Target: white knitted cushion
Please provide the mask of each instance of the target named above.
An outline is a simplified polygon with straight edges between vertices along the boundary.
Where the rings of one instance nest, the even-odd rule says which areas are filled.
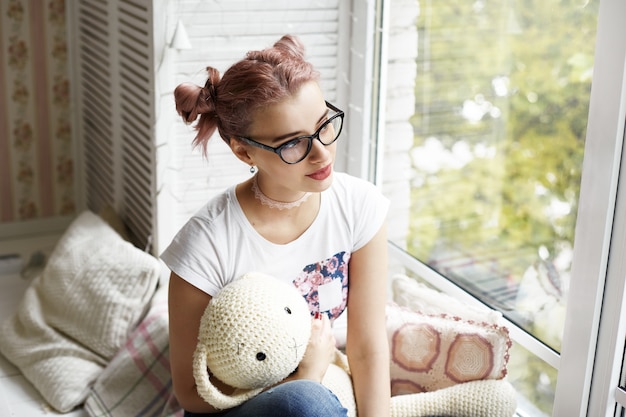
[[[402,274],[397,274],[392,277],[391,284],[393,297],[393,301],[399,305],[424,314],[435,315],[444,314],[461,317],[467,321],[471,321],[484,322],[492,324],[498,324],[502,318],[502,314],[498,311],[485,307],[472,306],[461,302],[453,297],[430,288],[414,279]]]
[[[97,215],[86,211],[73,222],[57,244],[44,271],[27,290],[15,314],[0,326],[0,351],[21,370],[24,375],[41,393],[51,406],[62,412],[67,412],[84,401],[94,380],[124,343],[145,312],[159,279],[160,265],[157,259],[122,239],[112,228]]]

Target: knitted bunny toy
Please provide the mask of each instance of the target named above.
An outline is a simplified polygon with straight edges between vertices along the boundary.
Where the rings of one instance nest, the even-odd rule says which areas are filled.
[[[209,403],[219,409],[232,408],[261,392],[264,388],[277,383],[290,374],[298,365],[304,354],[310,334],[311,318],[307,305],[295,288],[266,275],[250,273],[234,281],[222,289],[209,303],[202,318],[194,360],[194,374],[199,394]],[[207,370],[220,380],[237,389],[234,395],[224,395],[211,383]]]
[[[194,375],[199,395],[215,408],[224,409],[235,407],[258,394],[265,388],[281,381],[296,369],[305,352],[311,329],[311,316],[305,301],[295,287],[261,273],[249,273],[227,285],[211,300],[202,317],[194,360]],[[482,380],[462,383],[430,392],[402,395],[391,397],[391,417],[449,416],[454,417],[511,417],[516,411],[515,393],[511,385],[503,380]],[[337,349],[335,361],[330,365],[322,383],[334,392],[348,412],[349,417],[356,417],[356,405],[346,356]],[[232,395],[223,394],[210,382],[211,375],[237,389]]]

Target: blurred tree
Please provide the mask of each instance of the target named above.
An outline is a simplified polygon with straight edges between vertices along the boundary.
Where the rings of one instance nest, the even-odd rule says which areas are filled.
[[[519,286],[530,275],[528,271],[543,262],[551,266],[564,250],[573,246],[595,42],[598,2],[566,0],[450,0],[445,2],[426,0],[420,2],[418,68],[416,76],[416,111],[412,121],[415,130],[411,227],[407,247],[413,255],[452,278],[471,283],[477,270],[496,276],[505,285]],[[547,412],[551,409],[550,389],[535,389],[556,377],[554,371],[530,354],[522,360],[525,394]],[[516,298],[498,306],[509,316],[556,350],[560,350],[560,332],[540,321],[516,311]],[[548,270],[546,277],[557,299],[567,284],[557,282],[568,275],[567,265],[553,274]],[[466,262],[441,262],[465,256]]]

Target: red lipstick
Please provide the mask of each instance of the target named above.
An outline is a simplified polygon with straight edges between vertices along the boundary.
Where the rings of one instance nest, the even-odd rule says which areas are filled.
[[[332,165],[330,164],[325,167],[308,175],[307,176],[313,179],[318,180],[323,180],[329,177],[332,172]]]

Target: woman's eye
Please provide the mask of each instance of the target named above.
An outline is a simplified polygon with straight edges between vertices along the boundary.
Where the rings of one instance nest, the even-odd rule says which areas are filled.
[[[295,139],[288,142],[287,142],[280,147],[283,149],[288,150],[298,146],[301,140],[302,139]]]

